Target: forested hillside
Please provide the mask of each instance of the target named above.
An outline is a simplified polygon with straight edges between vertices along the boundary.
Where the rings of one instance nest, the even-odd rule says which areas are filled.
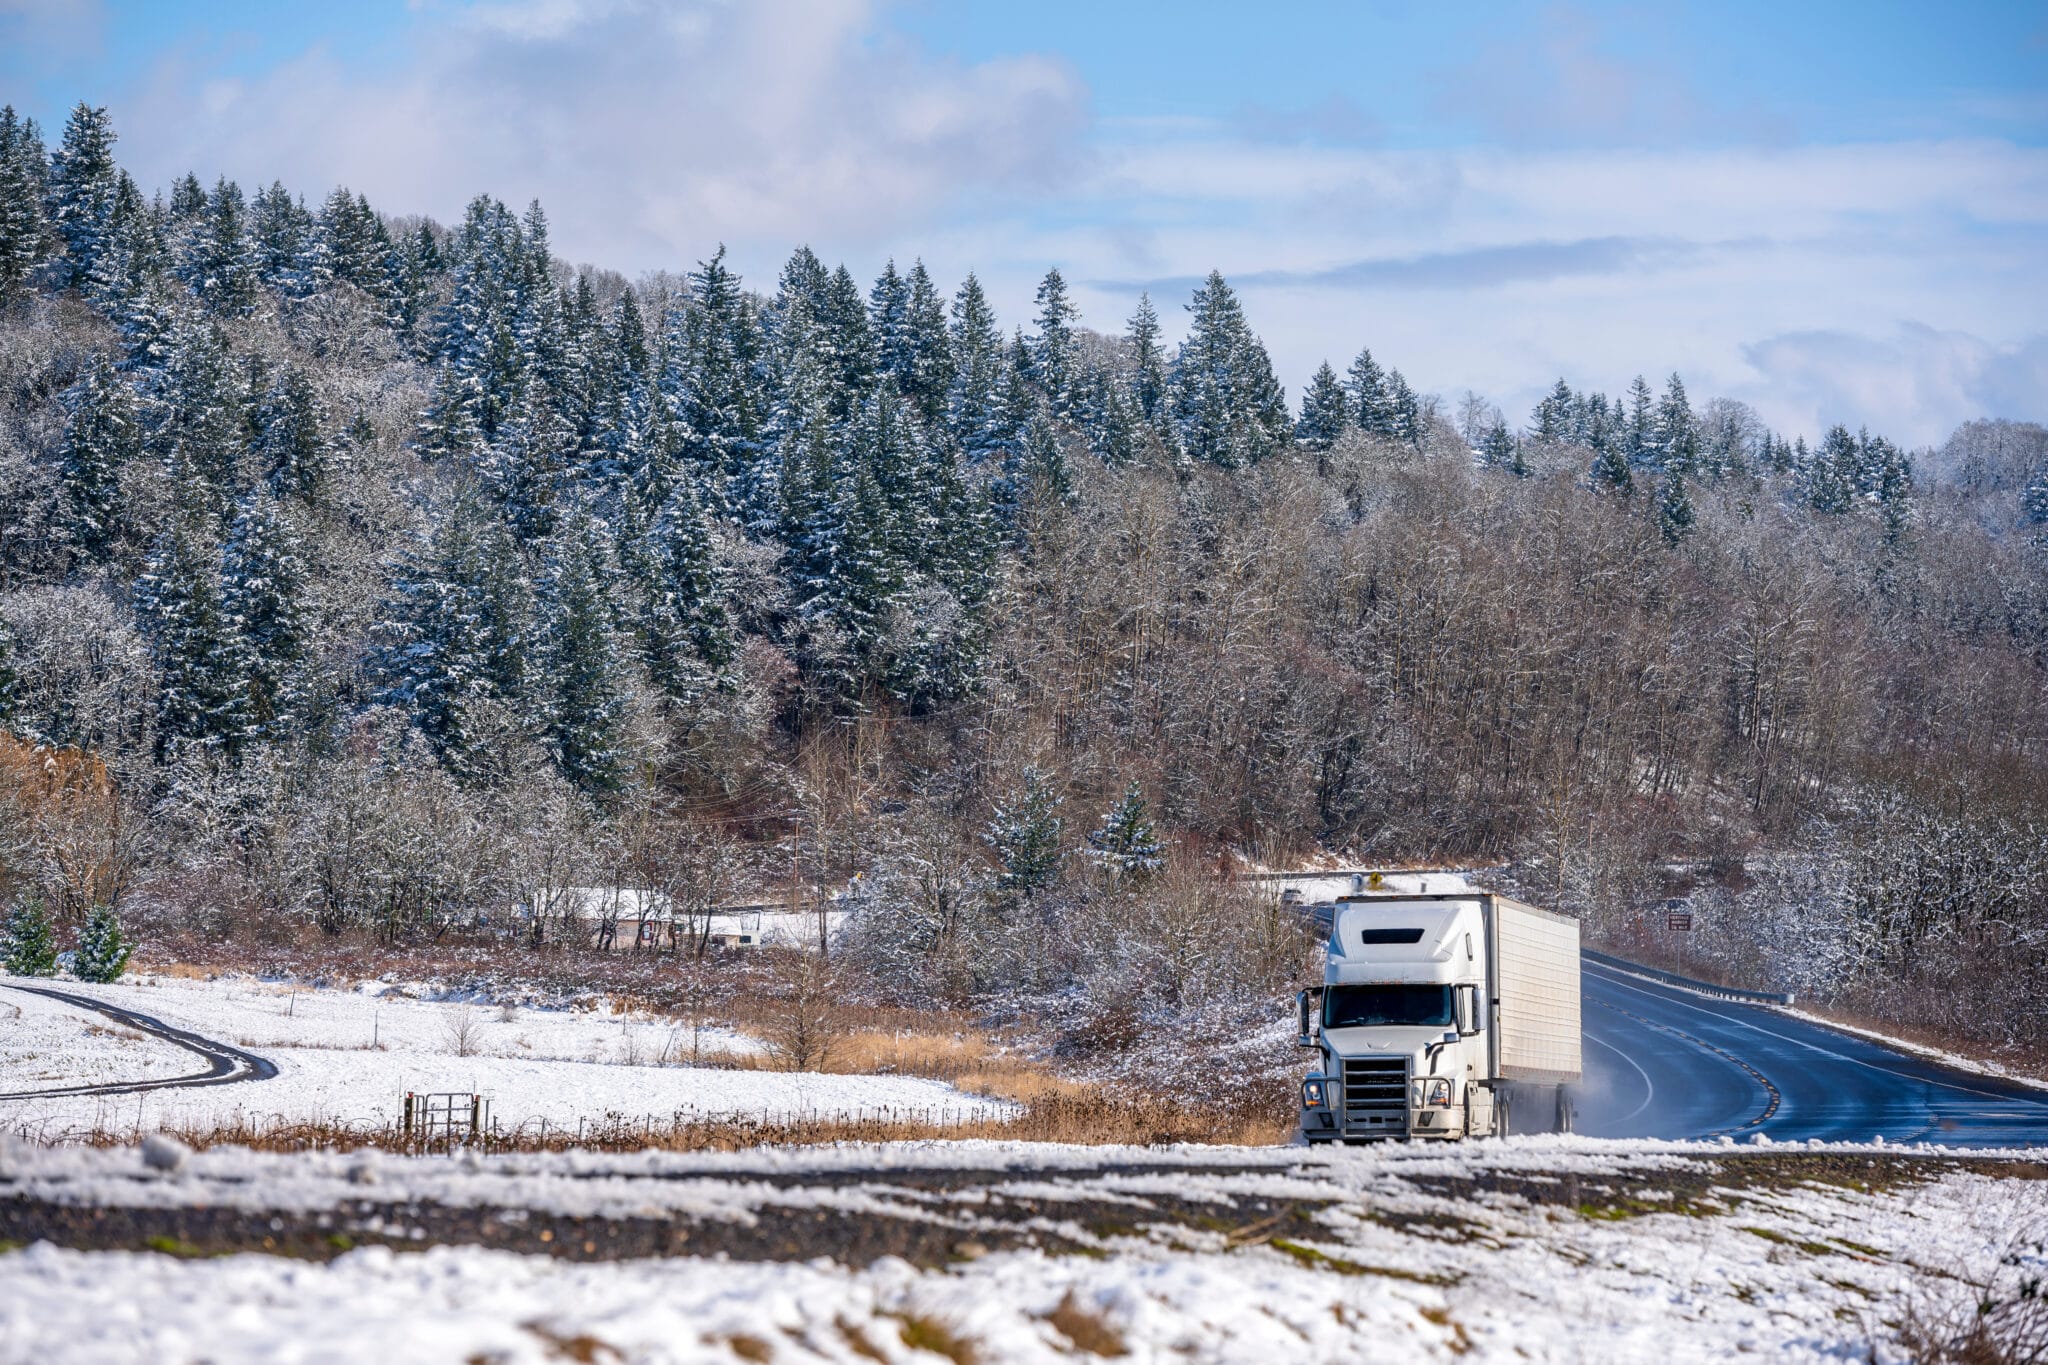
[[[69,935],[104,900],[157,931],[273,945],[375,937],[398,947],[519,927],[522,952],[568,942],[550,887],[646,885],[698,906],[784,884],[859,888],[851,953],[879,990],[912,1001],[1005,998],[1170,1010],[1291,989],[1298,944],[1228,906],[1213,877],[1227,858],[1503,863],[1531,894],[1586,916],[1594,937],[1647,952],[1640,917],[1669,894],[1693,895],[1696,957],[1884,1018],[1997,1045],[2048,1041],[2048,625],[2048,432],[2031,424],[1973,422],[1936,449],[1909,452],[1870,431],[1771,432],[1740,402],[1693,399],[1677,374],[1609,396],[1565,380],[1526,418],[1421,392],[1367,348],[1287,394],[1228,282],[1214,273],[1186,301],[1185,339],[1171,343],[1149,299],[1126,321],[1079,318],[1058,270],[1046,272],[1030,318],[1000,319],[980,286],[890,261],[870,283],[800,247],[774,281],[741,281],[714,249],[688,273],[629,279],[555,257],[544,212],[480,197],[449,227],[340,189],[136,184],[120,169],[106,112],[81,105],[53,142],[8,110],[0,123],[0,718],[17,778],[0,811],[0,892],[45,895]]]

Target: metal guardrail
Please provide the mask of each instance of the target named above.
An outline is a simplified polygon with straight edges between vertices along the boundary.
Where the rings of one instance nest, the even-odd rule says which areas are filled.
[[[1723,986],[1636,963],[1589,949],[1582,949],[1582,956],[1604,966],[1657,980],[1669,984],[1739,1000],[1789,1006],[1795,1003],[1795,993],[1766,992]]]

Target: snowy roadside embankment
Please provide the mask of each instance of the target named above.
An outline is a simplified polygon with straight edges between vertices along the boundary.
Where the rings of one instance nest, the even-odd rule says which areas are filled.
[[[722,1069],[716,1062],[759,1054],[759,1043],[726,1029],[633,1013],[507,1007],[413,998],[405,988],[372,981],[351,990],[308,989],[242,978],[145,978],[106,987],[66,983],[64,988],[260,1054],[279,1067],[271,1080],[196,1090],[171,1090],[124,1097],[116,1104],[94,1098],[50,1096],[0,1102],[0,1129],[51,1141],[104,1128],[117,1132],[312,1123],[382,1127],[398,1122],[407,1091],[481,1093],[500,1127],[569,1129],[615,1116],[625,1120],[754,1116],[930,1115],[934,1122],[1003,1116],[1013,1107],[915,1077]],[[139,1061],[135,1077],[122,1070],[129,1043],[106,1035],[105,1021],[81,1010],[37,1014],[47,1060],[4,1090],[153,1077]],[[9,1004],[38,999],[21,991],[0,991]]]
[[[135,1153],[11,1148],[0,1154],[0,1237],[8,1210],[78,1200],[98,1229],[121,1209],[187,1207],[217,1222],[221,1201],[289,1211],[251,1226],[281,1237],[316,1208],[366,1219],[392,1244],[345,1251],[324,1265],[256,1253],[207,1259],[38,1245],[0,1257],[0,1355],[8,1359],[447,1360],[811,1361],[973,1359],[987,1365],[1126,1353],[1135,1360],[1426,1359],[1579,1361],[1905,1360],[1893,1328],[1908,1311],[1937,1313],[2016,1273],[2039,1274],[2048,1185],[2026,1153],[2007,1161],[1874,1147],[1755,1147],[1528,1138],[1474,1149],[1317,1152],[1235,1148],[1105,1149],[966,1142],[722,1155],[538,1156],[473,1161],[203,1152],[172,1174],[147,1171]],[[435,1212],[456,1203],[517,1209],[505,1222],[524,1248],[433,1244]],[[693,1252],[605,1262],[604,1238],[636,1218],[699,1228]],[[853,1242],[798,1236],[790,1252],[747,1259],[710,1235],[720,1222],[770,1236],[785,1225],[859,1234]],[[903,1226],[925,1229],[924,1253],[884,1254]],[[571,1241],[553,1212],[588,1216]]]

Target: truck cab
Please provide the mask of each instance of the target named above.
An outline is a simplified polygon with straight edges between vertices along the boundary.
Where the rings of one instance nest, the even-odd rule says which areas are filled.
[[[1301,997],[1301,1035],[1320,1050],[1322,1066],[1303,1084],[1302,1133],[1307,1140],[1448,1139],[1492,1132],[1493,1105],[1486,1042],[1484,934],[1478,901],[1415,902],[1390,894],[1347,898],[1334,904],[1324,986]]]
[[[1282,894],[1328,927],[1324,982],[1298,996],[1300,1044],[1316,1050],[1318,1062],[1301,1086],[1300,1133],[1307,1142],[1447,1139],[1570,1129],[1571,1087],[1581,1077],[1578,922],[1470,885],[1456,874],[1305,874]]]

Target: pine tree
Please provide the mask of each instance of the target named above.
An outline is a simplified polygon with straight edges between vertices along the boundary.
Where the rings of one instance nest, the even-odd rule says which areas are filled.
[[[1566,381],[1561,377],[1551,392],[1537,404],[1533,414],[1537,439],[1549,442],[1567,441],[1573,438],[1576,400]]]
[[[680,480],[650,529],[637,561],[644,576],[637,633],[641,656],[651,678],[669,697],[686,706],[693,705],[717,684],[736,653],[726,602],[728,588],[725,571],[718,561],[708,519],[693,484]]]
[[[1219,272],[1212,272],[1187,306],[1192,318],[1189,335],[1176,352],[1168,407],[1180,448],[1189,458],[1238,469],[1259,462],[1290,438],[1292,424],[1263,346],[1250,331],[1238,301]]]
[[[274,181],[269,188],[258,192],[251,205],[250,230],[254,273],[259,283],[286,299],[301,299],[312,293],[313,281],[307,263],[314,236],[314,220],[302,203],[295,201],[279,182]]]
[[[1504,416],[1496,412],[1494,419],[1481,443],[1480,458],[1482,464],[1493,468],[1508,469],[1515,463],[1517,456],[1516,443],[1504,420]]]
[[[326,415],[308,375],[296,365],[286,365],[276,384],[258,401],[256,449],[262,461],[265,479],[271,490],[281,496],[291,495],[312,503],[318,497],[329,473],[330,459],[329,444],[322,431]]]
[[[1059,432],[1053,420],[1049,405],[1042,404],[1035,409],[1025,428],[1022,444],[1024,483],[1034,498],[1070,503],[1075,499],[1072,475]]]
[[[76,551],[90,562],[103,563],[110,557],[121,535],[124,504],[119,481],[122,470],[141,454],[141,432],[131,392],[104,356],[96,355],[85,375],[65,394],[67,417],[61,450],[61,477],[69,536]]]
[[[249,231],[249,213],[240,186],[222,177],[208,197],[204,212],[181,227],[176,251],[178,276],[210,312],[224,317],[245,314],[253,302],[257,280],[258,253]]]
[[[43,205],[47,172],[44,148],[34,120],[19,120],[12,106],[0,107],[0,304],[23,291],[30,273],[46,257],[50,232]]]
[[[54,928],[39,894],[32,892],[19,896],[9,913],[4,932],[4,955],[0,960],[10,974],[27,977],[50,977],[56,975],[57,963]]]
[[[544,735],[559,771],[588,792],[614,790],[626,779],[628,763],[624,746],[628,683],[620,662],[611,603],[612,554],[601,522],[580,511],[569,519],[550,550],[539,596],[538,668],[547,699]]]
[[[483,750],[486,715],[493,712],[517,712],[526,697],[532,611],[518,549],[492,510],[475,495],[464,494],[434,521],[431,536],[401,554],[378,628],[380,645],[372,661],[380,701],[401,707],[451,768],[467,775],[484,771],[492,757]],[[522,713],[527,729],[538,729],[538,721]]]
[[[1303,446],[1318,453],[1327,452],[1339,437],[1355,420],[1348,395],[1332,367],[1325,361],[1313,377],[1303,397],[1302,413],[1296,428],[1296,439]]]
[[[1688,486],[1690,480],[1681,468],[1673,468],[1666,471],[1663,477],[1657,512],[1659,530],[1670,545],[1677,545],[1690,535],[1694,529],[1696,516]]]
[[[124,933],[118,917],[110,905],[98,901],[92,906],[82,930],[74,959],[73,974],[87,983],[106,984],[117,981],[124,971],[136,945]]]
[[[1805,455],[1795,476],[1799,480],[1801,494],[1809,508],[1820,513],[1834,515],[1846,513],[1854,503],[1861,455],[1856,440],[1839,424],[1830,429],[1818,450]]]
[[[138,610],[150,643],[158,677],[158,749],[160,758],[192,746],[233,758],[247,732],[246,693],[243,684],[246,661],[237,635],[223,609],[219,582],[220,558],[209,539],[179,519],[160,536],[138,583]]]
[[[869,324],[875,345],[879,372],[888,375],[902,388],[909,378],[913,361],[910,343],[909,313],[910,291],[908,280],[897,270],[892,257],[871,289],[868,300]]]
[[[1160,340],[1160,323],[1148,293],[1141,293],[1140,300],[1128,324],[1132,358],[1132,386],[1145,421],[1155,423],[1160,420],[1168,386],[1166,359]]]
[[[1669,378],[1665,395],[1657,407],[1651,441],[1655,452],[1654,461],[1660,468],[1677,471],[1689,477],[1697,477],[1699,461],[1699,434],[1681,378],[1675,371]]]
[[[105,108],[79,103],[70,114],[59,149],[52,155],[47,190],[47,213],[66,252],[64,283],[74,287],[83,286],[90,278],[108,244],[119,176],[111,153],[116,136]]]
[[[299,534],[285,510],[266,495],[245,499],[234,521],[222,558],[222,603],[227,625],[239,638],[245,674],[247,720],[251,735],[276,740],[289,734],[304,704],[299,667],[306,654],[311,632],[303,601],[307,572],[299,551]]]
[[[1123,467],[1136,463],[1143,450],[1143,420],[1138,401],[1121,376],[1106,371],[1098,372],[1096,383],[1098,395],[1092,405],[1095,415],[1089,427],[1090,448],[1104,464],[1112,468]]]
[[[948,401],[947,424],[956,442],[976,460],[983,458],[997,444],[995,436],[1004,371],[1003,343],[994,314],[976,277],[970,272],[956,294],[952,310],[951,348],[953,379]]]
[[[1049,401],[1054,417],[1065,418],[1071,414],[1076,400],[1079,362],[1074,331],[1077,313],[1058,268],[1051,268],[1042,279],[1035,294],[1037,330],[1030,341],[1028,374]]]
[[[945,306],[921,260],[914,263],[908,277],[909,293],[906,318],[908,369],[897,381],[905,396],[912,402],[927,427],[937,432],[945,419],[954,373],[954,365]]]
[[[661,390],[676,427],[682,456],[695,467],[700,487],[714,490],[731,483],[735,502],[746,507],[761,502],[759,468],[768,448],[764,437],[769,423],[769,403],[765,387],[764,340],[738,277],[725,267],[723,246],[690,276],[691,306],[672,310],[666,323]]]
[[[1362,349],[1348,370],[1347,383],[1351,398],[1348,406],[1362,429],[1371,435],[1383,438],[1394,438],[1400,426],[1399,414],[1384,373],[1367,349]]]
[[[171,488],[183,509],[198,516],[216,517],[232,504],[237,461],[244,439],[242,400],[224,336],[215,324],[195,316],[180,315],[171,326],[164,369],[150,383],[154,417],[148,439],[169,476]]]
[[[1388,408],[1392,419],[1388,434],[1391,438],[1413,446],[1419,446],[1423,435],[1420,400],[1397,368],[1387,374]]]
[[[1023,769],[1021,788],[1013,802],[996,808],[984,835],[1002,868],[996,879],[996,889],[1007,898],[1027,901],[1058,881],[1063,853],[1060,845],[1063,823],[1057,812],[1059,802],[1045,775],[1033,765]]]
[[[1622,417],[1622,434],[1623,452],[1632,468],[1654,468],[1659,460],[1655,439],[1655,412],[1651,391],[1645,379],[1638,374],[1630,386],[1626,415]]]
[[[1106,811],[1100,825],[1087,836],[1087,857],[1101,870],[1108,890],[1113,893],[1142,885],[1165,866],[1164,850],[1151,823],[1141,786],[1133,780],[1119,800]]]
[[[1597,490],[1611,490],[1626,496],[1633,491],[1633,474],[1621,443],[1603,422],[1593,427],[1591,443],[1595,452],[1589,475],[1592,486]]]

